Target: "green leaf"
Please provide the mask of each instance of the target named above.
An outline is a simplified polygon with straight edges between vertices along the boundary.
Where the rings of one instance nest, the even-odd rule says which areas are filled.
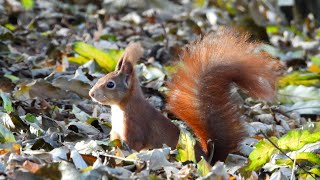
[[[5,143],[14,142],[16,141],[14,136],[13,133],[3,126],[4,125],[0,123],[0,143]]]
[[[257,170],[270,160],[271,155],[276,151],[276,149],[273,144],[272,144],[266,139],[264,139],[260,141],[255,145],[255,149],[250,153],[249,158],[249,162],[245,168],[243,169],[246,171],[253,171]],[[271,137],[270,140],[276,144],[277,140],[275,137]]]
[[[93,122],[97,120],[97,118],[91,118],[93,117],[89,118],[86,120],[86,123],[91,125]]]
[[[89,44],[87,44],[83,42],[75,42],[73,46],[74,51],[78,53],[80,55],[88,59],[94,59],[97,63],[104,71],[109,72],[113,71],[115,68],[117,61],[123,52],[123,50],[109,50],[108,52],[104,52],[96,48]]]
[[[292,151],[300,149],[306,144],[309,143],[313,143],[320,140],[320,133],[319,131],[313,132],[311,134],[310,130],[292,130],[278,140],[278,147],[283,150],[290,150]]]
[[[13,35],[12,32],[8,29],[0,25],[0,40],[9,40],[13,39]]]
[[[176,157],[177,160],[181,162],[190,161],[196,162],[195,157],[194,147],[196,142],[191,133],[183,129],[181,129],[180,132],[179,141],[178,139],[177,149],[179,153]]]
[[[120,58],[124,51],[123,49],[118,50],[112,49],[111,49],[107,51],[113,58],[114,56],[115,61],[117,62],[119,58]]]
[[[12,31],[14,31],[16,29],[14,25],[10,23],[7,23],[3,26]]]
[[[138,160],[137,156],[138,152],[135,152],[131,154],[126,157],[128,159],[134,160]]]
[[[237,11],[235,5],[234,6],[233,2],[229,1],[225,3],[225,7],[228,12],[232,15],[235,15]]]
[[[117,41],[117,36],[110,34],[105,34],[101,36],[100,35],[100,39],[111,41],[114,41],[112,42]]]
[[[210,171],[212,167],[211,166],[202,156],[201,159],[197,164],[197,169],[200,176],[202,176],[202,177],[207,175]]]
[[[280,88],[285,87],[289,85],[298,85],[311,86],[315,86],[320,85],[320,74],[318,73],[314,73],[298,72],[294,72],[294,73],[284,76],[279,79],[278,85]]]
[[[204,8],[208,6],[208,0],[193,0],[193,7],[196,8]]]
[[[112,124],[109,122],[105,122],[101,125],[103,125],[109,128],[112,128]]]
[[[165,73],[170,77],[171,76],[176,72],[177,68],[177,66],[166,65],[162,67],[165,69]]]
[[[33,123],[37,122],[37,118],[33,115],[28,113],[27,115],[26,113],[25,120],[31,123]]]
[[[33,9],[34,5],[34,0],[21,0],[22,5],[25,10],[29,10]]]
[[[310,152],[297,152],[296,156],[293,152],[293,155],[291,155],[291,158],[290,160],[289,158],[283,159],[278,159],[276,160],[276,164],[280,165],[284,165],[284,164],[289,166],[292,167],[293,163],[293,161],[291,159],[295,159],[299,162],[303,161],[307,161],[311,163],[316,165],[320,165],[320,158],[317,154]]]
[[[286,165],[292,167],[293,162],[292,161],[292,160],[288,158],[283,158],[285,159],[276,159],[276,160],[275,164],[280,165]]]
[[[267,26],[266,28],[266,32],[269,34],[274,34],[279,32],[279,27],[277,26]]]
[[[3,102],[3,106],[6,112],[9,114],[12,112],[13,112],[13,110],[12,103],[10,99],[4,92],[0,91],[0,95],[2,99]]]
[[[316,56],[312,56],[311,59],[311,61],[312,63],[317,65],[320,66],[320,57]]]
[[[320,177],[320,168],[313,168],[309,170],[309,172],[314,174]]]
[[[90,59],[87,58],[82,56],[78,56],[76,57],[68,57],[68,60],[71,62],[76,63],[81,65],[84,64],[90,60]]]
[[[14,83],[15,83],[20,80],[19,79],[19,78],[13,75],[9,74],[6,74],[3,76],[9,79]]]
[[[299,152],[296,157],[296,158],[298,161],[305,160],[311,162],[311,163],[316,165],[320,165],[320,158],[317,154],[310,152]],[[290,157],[293,158],[295,157]]]

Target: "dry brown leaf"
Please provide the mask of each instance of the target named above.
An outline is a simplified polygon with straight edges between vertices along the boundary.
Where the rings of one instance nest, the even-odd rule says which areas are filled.
[[[31,172],[34,173],[39,170],[42,166],[42,165],[32,162],[28,160],[27,160],[23,163],[22,168]]]

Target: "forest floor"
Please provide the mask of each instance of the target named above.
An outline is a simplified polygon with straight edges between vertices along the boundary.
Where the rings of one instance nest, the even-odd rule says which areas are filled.
[[[318,123],[320,111],[320,51],[319,46],[320,30],[314,16],[310,15],[292,19],[280,10],[277,4],[270,1],[214,1],[118,0],[91,1],[87,0],[76,1],[8,0],[0,0],[0,174],[1,178],[22,179],[96,179],[106,178],[161,179],[194,179],[204,177],[271,179],[295,177],[305,179],[312,179],[320,176],[320,160],[319,156],[320,144],[320,127]],[[145,50],[143,57],[136,66],[141,85],[148,101],[160,111],[173,117],[167,110],[165,102],[166,88],[165,84],[174,70],[182,48],[188,43],[209,32],[216,32],[229,27],[252,34],[251,39],[265,44],[259,48],[282,62],[284,69],[278,83],[277,100],[271,103],[245,98],[241,109],[244,113],[248,135],[242,144],[239,151],[229,155],[227,160],[211,166],[204,160],[193,162],[189,150],[164,148],[140,152],[122,149],[120,141],[110,141],[109,134],[111,128],[110,119],[110,107],[97,104],[90,99],[88,92],[98,79],[115,68],[116,62],[130,41],[140,41]],[[189,133],[182,131],[187,138],[181,143],[187,147],[193,142]],[[185,127],[183,123],[176,121],[175,123]]]

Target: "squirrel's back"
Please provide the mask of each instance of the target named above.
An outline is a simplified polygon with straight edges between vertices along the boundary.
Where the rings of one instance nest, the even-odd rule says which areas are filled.
[[[198,138],[205,153],[208,153],[208,147],[207,143],[210,138],[214,143],[214,156],[213,161],[220,160],[224,160],[228,154],[236,149],[246,133],[242,124],[239,120],[238,103],[234,97],[232,88],[235,86],[239,88],[250,96],[256,98],[271,101],[274,97],[277,74],[275,69],[279,67],[277,63],[265,53],[255,51],[259,43],[249,42],[249,35],[238,33],[232,30],[228,29],[215,34],[208,34],[202,39],[188,45],[181,55],[182,62],[169,85],[170,92],[168,96],[168,104],[171,111],[179,118],[185,121],[191,127]]]

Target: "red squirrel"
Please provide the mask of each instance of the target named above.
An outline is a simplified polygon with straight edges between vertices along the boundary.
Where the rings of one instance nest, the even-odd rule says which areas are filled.
[[[199,141],[195,147],[197,159],[201,156],[208,157],[211,150],[207,143],[211,140],[214,144],[212,163],[225,160],[228,154],[236,150],[239,144],[246,135],[244,126],[239,120],[240,114],[238,108],[239,104],[234,97],[232,90],[235,86],[252,97],[270,101],[274,99],[277,75],[275,71],[276,61],[265,53],[255,51],[259,43],[249,42],[249,35],[230,30],[224,30],[215,34],[211,33],[188,45],[183,51],[181,57],[182,63],[177,66],[177,70],[168,85],[169,91],[167,99],[169,110],[188,125],[194,132]],[[131,43],[125,50],[116,67],[115,71],[110,73],[99,79],[89,93],[90,97],[98,103],[111,106],[112,122],[111,139],[121,139],[131,148],[137,150],[163,147],[163,143],[175,149],[177,144],[180,132],[179,128],[166,117],[149,104],[144,97],[134,68],[135,64],[143,54],[143,49],[139,43]]]

